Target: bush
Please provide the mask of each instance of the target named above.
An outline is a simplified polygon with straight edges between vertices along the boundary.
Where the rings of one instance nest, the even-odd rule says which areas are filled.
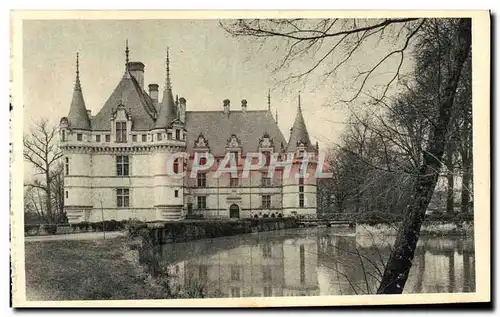
[[[57,225],[55,224],[43,224],[41,227],[44,231],[50,235],[55,235],[57,232]]]
[[[41,228],[40,224],[25,224],[25,234],[29,236],[34,236],[39,234],[40,226]]]

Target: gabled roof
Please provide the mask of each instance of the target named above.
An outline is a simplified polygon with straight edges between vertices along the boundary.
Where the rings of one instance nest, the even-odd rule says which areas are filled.
[[[80,82],[79,73],[79,63],[78,54],[77,52],[76,69],[76,79],[72,99],[68,116],[69,125],[71,129],[75,129],[90,130],[91,126],[83,96]]]
[[[268,111],[263,110],[231,111],[228,115],[221,111],[186,111],[186,117],[185,128],[187,131],[187,151],[192,152],[195,142],[201,133],[208,142],[211,153],[216,156],[225,156],[227,143],[230,138],[234,134],[241,143],[243,153],[258,151],[259,141],[266,132],[273,141],[275,152],[280,152],[282,143],[286,148],[286,141],[278,126]]]
[[[296,117],[293,125],[291,129],[291,133],[288,144],[287,151],[292,152],[296,151],[299,143],[303,143],[308,151],[315,150],[310,140],[309,136],[301,110],[300,99],[299,95],[299,104]]]
[[[110,120],[112,112],[122,103],[131,115],[133,124],[132,125],[132,130],[139,131],[146,131],[151,129],[154,124],[154,116],[156,112],[152,100],[142,88],[134,77],[127,71],[126,72],[109,98],[96,116],[92,117],[92,130],[110,130]]]

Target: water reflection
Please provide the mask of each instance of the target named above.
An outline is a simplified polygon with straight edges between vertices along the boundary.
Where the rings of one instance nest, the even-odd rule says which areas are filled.
[[[356,234],[349,229],[329,228],[313,228],[279,231],[183,243],[165,245],[155,251],[159,261],[168,265],[171,283],[182,286],[200,282],[205,286],[206,296],[218,297],[299,296],[360,294],[375,293],[383,271],[383,265],[389,256],[393,238],[384,239],[364,234]],[[443,238],[421,237],[405,291],[411,293],[474,292],[475,287],[474,241],[460,237],[449,237]]]

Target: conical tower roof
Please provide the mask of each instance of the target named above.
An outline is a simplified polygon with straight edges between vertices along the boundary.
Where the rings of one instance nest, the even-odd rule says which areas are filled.
[[[291,133],[288,144],[287,151],[292,152],[297,150],[299,144],[301,143],[305,144],[306,150],[312,150],[313,148],[312,144],[310,140],[309,136],[302,113],[301,106],[300,95],[299,93],[298,102],[298,108],[296,117],[293,125],[291,129]]]
[[[67,119],[68,117],[69,124],[72,129],[90,130],[91,126],[84,100],[80,81],[79,74],[79,56],[77,52],[76,67],[76,79],[69,113]]]
[[[169,56],[169,52],[167,47],[166,68],[166,74],[165,87],[163,92],[163,96],[161,104],[159,106],[159,110],[157,119],[155,124],[155,128],[165,128],[169,126],[171,122],[177,118],[177,108],[174,99],[172,91],[172,87],[170,77],[170,73],[169,62],[170,64]]]

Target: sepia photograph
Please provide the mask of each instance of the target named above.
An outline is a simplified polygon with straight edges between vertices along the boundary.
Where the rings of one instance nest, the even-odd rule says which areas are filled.
[[[11,18],[11,247],[13,307],[172,306],[265,307],[490,302],[490,20],[489,11],[403,11],[309,12],[305,11],[221,12],[170,11],[13,11]]]

